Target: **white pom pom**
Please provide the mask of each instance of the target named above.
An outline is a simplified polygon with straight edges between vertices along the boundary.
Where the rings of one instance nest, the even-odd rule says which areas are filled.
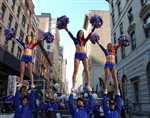
[[[60,86],[58,83],[55,83],[54,87],[56,87],[54,88],[58,90]]]
[[[54,95],[55,99],[57,96],[56,92]]]
[[[84,93],[84,97],[88,97],[88,94],[86,93]]]
[[[97,99],[97,95],[98,94],[94,93],[92,95],[95,100]]]

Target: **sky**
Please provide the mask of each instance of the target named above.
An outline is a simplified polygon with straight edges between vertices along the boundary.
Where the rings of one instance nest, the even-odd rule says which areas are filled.
[[[85,14],[89,13],[89,10],[98,10],[109,11],[109,4],[104,0],[33,0],[33,1],[35,8],[35,14],[37,15],[41,15],[41,13],[51,13],[51,17],[53,18],[57,18],[61,16],[66,15],[69,19],[68,29],[71,31],[74,36],[76,36],[77,31],[81,29],[82,30],[84,31],[85,35],[85,36],[87,35],[85,30],[83,29],[83,25],[84,19]],[[60,36],[60,45],[64,46],[64,58],[68,59],[67,60],[66,75],[66,79],[68,80],[69,84],[69,91],[72,86],[72,77],[74,66],[74,59],[75,47],[73,42],[66,31],[64,30],[59,30]],[[80,80],[81,78],[82,77],[78,75],[77,82],[79,78]],[[80,66],[81,68],[81,64],[80,62]],[[80,72],[79,72],[80,74],[82,73]]]

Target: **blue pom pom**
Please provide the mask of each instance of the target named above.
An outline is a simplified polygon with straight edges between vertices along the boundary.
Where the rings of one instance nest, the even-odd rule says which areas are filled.
[[[47,32],[42,36],[44,36],[43,40],[46,40],[47,43],[52,43],[54,39],[54,35],[52,33],[48,32]]]
[[[96,33],[95,33],[90,37],[90,41],[94,44],[95,44],[97,40],[100,40],[100,36]]]
[[[121,35],[118,39],[119,44],[120,44],[124,47],[126,47],[130,45],[130,39],[126,36],[125,35]]]
[[[14,29],[13,28],[9,28],[4,31],[4,35],[5,35],[7,40],[12,40],[12,39],[16,34]]]
[[[62,16],[58,18],[57,19],[57,27],[60,31],[60,29],[64,29],[67,28],[67,24],[69,23],[69,18],[65,15],[63,16]]]
[[[103,23],[102,17],[96,14],[90,17],[90,23],[93,24],[91,25],[96,27],[94,28],[102,28],[100,27],[104,24]]]

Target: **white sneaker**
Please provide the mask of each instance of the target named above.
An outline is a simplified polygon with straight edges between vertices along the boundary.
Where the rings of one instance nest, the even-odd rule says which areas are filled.
[[[18,87],[22,87],[22,84],[20,83],[16,86]]]
[[[87,89],[89,93],[90,91],[91,93],[92,89],[90,86],[86,86],[86,90]]]
[[[31,84],[31,88],[33,88],[34,90],[35,86],[34,84],[33,84]]]
[[[75,87],[72,87],[71,90],[73,92],[75,92],[76,88],[75,90]]]

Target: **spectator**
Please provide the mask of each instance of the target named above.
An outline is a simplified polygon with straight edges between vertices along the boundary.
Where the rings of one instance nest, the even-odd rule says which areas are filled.
[[[109,103],[109,107],[108,109],[107,102],[107,96],[105,93],[103,96],[103,107],[104,113],[106,118],[120,118],[120,116],[122,105],[121,96],[120,98],[120,94],[119,91],[115,98],[115,101],[110,101]]]
[[[20,99],[20,88],[22,87],[18,87],[18,91],[17,89],[15,96],[15,102],[14,100],[15,106],[15,113],[14,118],[32,118],[32,110],[34,109],[35,105],[35,98],[36,100],[35,96],[35,93],[32,89],[30,96],[30,101],[29,98],[26,96],[25,95],[21,104]]]
[[[63,103],[61,99],[60,102],[60,106],[59,104],[58,110],[64,110],[65,108],[64,104]]]
[[[124,107],[126,111],[127,115],[128,113],[128,102],[125,102]]]
[[[45,112],[45,108],[46,108],[43,98],[40,102],[40,116],[45,116],[46,115]]]
[[[9,110],[13,110],[12,109],[14,105],[13,106],[14,98],[12,90],[11,92],[10,90],[9,94],[5,99],[4,105],[5,113],[9,113],[11,111]]]
[[[100,118],[104,118],[104,112],[103,107],[100,102],[99,112],[100,110]]]
[[[93,106],[93,108],[92,112],[94,116],[94,118],[100,118],[100,114],[99,107],[100,107],[98,103],[96,101]]]
[[[72,91],[69,97],[69,102],[68,103],[70,112],[73,118],[88,118],[89,116],[88,117],[88,112],[92,111],[94,102],[92,95],[92,94],[90,91],[89,94],[90,94],[88,102],[86,106],[84,107],[83,99],[82,98],[78,98],[77,101],[77,108],[74,104],[73,96],[74,92]]]

